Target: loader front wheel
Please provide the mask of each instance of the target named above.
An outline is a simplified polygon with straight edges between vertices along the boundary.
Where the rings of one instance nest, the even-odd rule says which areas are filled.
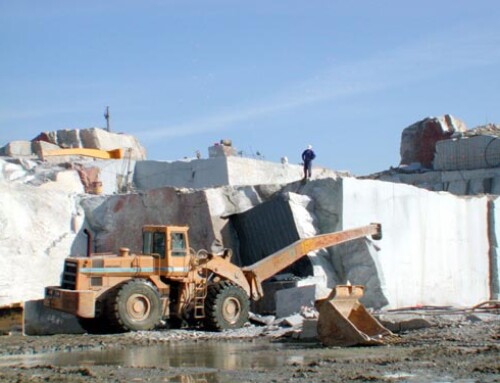
[[[242,327],[248,321],[249,313],[249,299],[245,291],[240,287],[224,281],[210,286],[205,303],[205,327],[210,330],[221,331],[228,329],[234,329]]]
[[[107,319],[103,314],[103,307],[106,307],[107,302],[106,302],[105,296],[98,299],[96,303],[95,314],[95,318],[87,318],[77,317],[80,326],[89,334],[105,334],[112,333],[115,331],[110,326]]]
[[[111,304],[108,306],[109,310],[107,317],[117,331],[144,331],[151,330],[159,324],[161,319],[161,301],[157,290],[152,284],[146,281],[137,279],[127,282],[116,290],[110,300]]]
[[[100,317],[92,318],[84,318],[78,317],[78,321],[80,326],[84,329],[86,333],[91,334],[101,334],[99,335],[105,334],[112,333],[113,329],[109,328],[109,327],[104,319]]]

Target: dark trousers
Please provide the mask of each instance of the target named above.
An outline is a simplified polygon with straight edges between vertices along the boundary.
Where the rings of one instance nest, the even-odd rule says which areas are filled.
[[[304,178],[311,178],[312,161],[305,161],[304,164],[304,168],[303,166],[304,172]]]

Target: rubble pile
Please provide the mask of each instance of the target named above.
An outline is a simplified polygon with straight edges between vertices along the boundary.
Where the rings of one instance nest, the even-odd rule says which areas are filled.
[[[485,124],[487,125],[479,126],[477,127],[466,131],[462,133],[462,136],[467,137],[477,136],[480,135],[484,135],[500,137],[500,125],[492,124]]]

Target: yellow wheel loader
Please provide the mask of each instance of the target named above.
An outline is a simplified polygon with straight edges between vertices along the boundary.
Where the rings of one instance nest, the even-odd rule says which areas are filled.
[[[195,251],[189,246],[188,227],[180,226],[148,225],[143,228],[143,249],[141,254],[131,254],[128,248],[121,248],[119,254],[90,254],[86,257],[70,257],[65,260],[61,286],[46,287],[44,303],[47,307],[76,315],[84,329],[93,333],[151,330],[165,320],[172,326],[179,325],[183,321],[200,322],[208,329],[218,331],[242,327],[248,319],[250,300],[257,300],[263,297],[262,282],[278,273],[312,251],[371,235],[375,240],[381,237],[381,224],[371,224],[363,227],[301,239],[250,266],[240,268],[230,261],[232,250],[225,249],[219,253],[210,253],[205,250]]]

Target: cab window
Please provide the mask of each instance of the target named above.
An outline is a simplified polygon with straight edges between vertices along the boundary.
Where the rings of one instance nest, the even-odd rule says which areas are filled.
[[[172,256],[185,256],[186,254],[186,243],[184,233],[171,233],[171,252]]]
[[[165,251],[166,247],[165,240],[165,234],[161,232],[155,232],[153,235],[153,253],[159,254],[162,259],[165,257]]]
[[[165,234],[161,232],[143,232],[143,254],[158,254],[161,258],[165,258],[165,250],[166,246],[165,241]]]
[[[153,234],[152,232],[144,231],[143,234],[143,248],[142,253],[145,254],[151,254],[152,252],[152,240]]]

